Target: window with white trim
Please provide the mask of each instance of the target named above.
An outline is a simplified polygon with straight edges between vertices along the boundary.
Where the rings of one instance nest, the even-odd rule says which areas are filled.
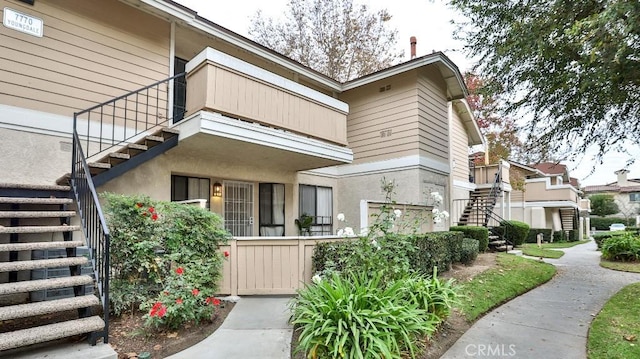
[[[640,193],[629,193],[629,201],[632,202],[640,202]]]

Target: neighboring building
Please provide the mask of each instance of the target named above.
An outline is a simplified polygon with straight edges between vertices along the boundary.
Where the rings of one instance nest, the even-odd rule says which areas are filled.
[[[640,213],[640,178],[628,179],[627,177],[630,171],[623,169],[615,172],[617,176],[617,182],[607,183],[609,184],[585,186],[584,191],[586,197],[596,194],[611,194],[620,211],[611,217],[630,218],[636,218]]]
[[[497,165],[476,165],[475,173],[477,188],[468,202],[463,201],[455,207],[460,215],[455,217],[462,224],[472,224],[488,226],[494,226],[504,219],[518,220],[529,224],[532,228],[551,229],[555,231],[579,230],[579,236],[589,235],[589,221],[588,214],[590,210],[589,201],[581,198],[581,193],[577,179],[570,177],[567,167],[561,164],[547,162],[531,165],[524,165],[514,161],[502,161]],[[485,156],[481,153],[475,153],[470,156],[472,161]]]

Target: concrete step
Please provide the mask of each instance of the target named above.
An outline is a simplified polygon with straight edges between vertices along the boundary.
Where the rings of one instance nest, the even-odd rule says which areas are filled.
[[[31,190],[46,191],[55,191],[66,192],[70,191],[70,187],[61,185],[48,185],[26,184],[2,183],[0,183],[0,188],[23,189]]]
[[[95,331],[99,331],[103,329],[105,324],[101,317],[96,316],[84,318],[37,327],[11,332],[0,334],[0,351],[49,341]]]
[[[19,197],[0,197],[0,204],[26,204],[49,205],[55,205],[72,204],[73,200],[70,198],[41,198]]]
[[[0,283],[0,295],[22,293],[47,289],[65,288],[70,287],[85,285],[93,283],[93,277],[86,275],[76,276],[55,278],[36,280],[25,281],[6,283]]]
[[[39,250],[59,248],[65,248],[80,247],[86,244],[82,241],[51,241],[49,242],[38,242],[16,243],[12,243],[0,244],[0,252],[18,251]]]
[[[100,305],[100,300],[94,295],[86,295],[82,296],[46,301],[29,303],[10,306],[0,307],[0,321],[29,317],[82,308],[86,308]]]
[[[512,250],[513,248],[513,246],[509,245],[504,245],[493,248],[497,251],[502,252],[507,252]]]
[[[0,272],[5,272],[27,270],[46,268],[68,267],[70,266],[83,265],[88,263],[88,258],[83,256],[73,257],[50,259],[20,261],[6,262],[0,262]]]
[[[165,138],[161,136],[151,135],[150,136],[146,136],[144,139],[145,143],[148,145],[149,142],[156,143],[163,143],[165,139]]]
[[[51,218],[72,217],[76,215],[76,211],[0,211],[0,218]]]
[[[504,240],[495,240],[488,243],[489,246],[498,246],[506,244],[506,241]]]
[[[80,230],[80,226],[59,225],[61,226],[26,226],[4,227],[0,227],[0,234],[7,234],[16,233],[20,234],[31,233],[50,233],[69,232],[76,231]]]

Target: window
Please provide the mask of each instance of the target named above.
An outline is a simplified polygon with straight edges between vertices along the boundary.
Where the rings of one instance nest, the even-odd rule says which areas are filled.
[[[284,236],[285,230],[285,216],[284,212],[285,208],[285,196],[284,194],[285,188],[284,184],[266,183],[261,183],[259,186],[259,219],[260,223],[259,236]]]
[[[210,181],[208,178],[188,177],[186,176],[172,175],[171,180],[171,201],[181,201],[195,199],[207,199],[206,208],[210,208]]]
[[[632,202],[640,202],[640,193],[630,193],[629,196],[629,201]]]
[[[333,206],[332,197],[332,188],[328,187],[324,187],[307,185],[299,185],[299,216],[305,214],[311,216],[313,219],[311,230],[311,235],[329,235],[333,234],[332,220],[333,220],[332,210]]]
[[[177,123],[183,119],[186,112],[186,76],[174,80],[173,89],[173,123]],[[185,72],[187,60],[181,59],[176,57],[174,61],[174,75],[181,74],[179,73]]]

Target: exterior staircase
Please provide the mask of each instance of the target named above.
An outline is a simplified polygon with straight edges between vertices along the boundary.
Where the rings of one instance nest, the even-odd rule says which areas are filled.
[[[88,257],[79,252],[85,245],[75,221],[74,201],[70,197],[70,188],[66,186],[39,186],[0,184],[0,356],[11,355],[12,349],[79,335],[88,335],[93,344],[105,329],[105,323],[102,317],[95,314],[103,314],[100,300],[95,294],[93,271]],[[54,256],[43,255],[46,253],[58,253]]]
[[[570,208],[566,209],[559,209],[559,213],[561,218],[561,227],[563,231],[573,230],[577,228],[577,213],[575,209]]]
[[[97,187],[155,157],[173,147],[177,146],[179,131],[167,127],[163,127],[142,136],[134,142],[126,144],[111,152],[106,154],[95,156],[98,159],[87,163],[92,177],[94,186]],[[57,184],[62,185],[68,185],[71,174],[68,173],[57,180]]]
[[[480,226],[488,228],[489,232],[489,241],[488,246],[491,251],[510,251],[514,249],[513,244],[507,243],[503,230],[509,230],[509,226],[503,227],[500,226],[503,221],[501,217],[494,213],[494,209],[498,198],[502,193],[501,184],[501,178],[499,174],[496,174],[493,185],[489,187],[478,188],[470,194],[470,198],[465,207],[458,222],[458,225],[463,225]]]

